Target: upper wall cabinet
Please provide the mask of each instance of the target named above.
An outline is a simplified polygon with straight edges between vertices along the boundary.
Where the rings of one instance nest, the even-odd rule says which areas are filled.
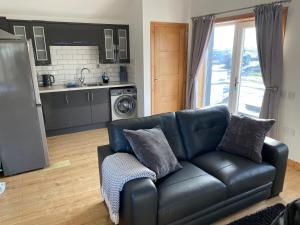
[[[11,21],[9,22],[10,32],[13,34],[26,40],[27,39],[31,39],[32,37],[32,33],[30,27],[31,29],[31,24],[30,22],[22,21]]]
[[[9,24],[8,20],[4,17],[0,17],[0,29],[4,30],[5,31],[10,32]]]
[[[50,46],[56,45],[59,46],[99,46],[100,63],[112,64],[117,63],[130,63],[129,29],[129,25],[101,24],[76,23],[60,22],[21,20],[11,20],[4,17],[0,17],[0,28],[25,39],[31,39],[32,41],[35,60],[35,65],[50,65],[51,63]]]
[[[49,35],[50,45],[69,46],[98,46],[99,44],[99,40],[100,36],[99,31],[99,26],[94,24],[87,24],[71,23],[53,22],[49,22],[47,26],[49,31]]]
[[[15,35],[25,39],[31,39],[33,45],[33,49],[35,60],[35,64],[39,66],[40,65],[47,65],[51,64],[51,59],[49,45],[47,37],[47,27],[45,23],[34,22],[26,21],[11,20],[9,23],[10,31],[11,33],[15,34]]]
[[[103,63],[130,63],[129,39],[129,26],[127,25],[102,25],[101,28],[101,34],[100,57],[100,62]]]
[[[51,64],[51,58],[50,51],[47,28],[46,24],[44,24],[32,23],[31,29],[32,29],[33,34],[33,38],[32,38],[34,49],[36,65],[47,65]]]

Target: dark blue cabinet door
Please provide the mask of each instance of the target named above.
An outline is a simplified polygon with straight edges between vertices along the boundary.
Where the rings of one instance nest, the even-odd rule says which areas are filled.
[[[129,25],[117,25],[103,24],[101,25],[100,26],[100,44],[99,48],[100,60],[101,63],[111,64],[118,63],[130,63],[130,57],[129,34]]]
[[[66,92],[48,93],[41,95],[45,124],[46,130],[48,131],[61,129],[82,126],[86,125],[90,125],[92,121],[91,118],[91,108],[89,98],[89,92],[85,91],[70,91]]]
[[[102,123],[107,122],[111,120],[110,110],[109,93],[109,89],[97,89],[91,91],[91,101],[92,119],[92,123]]]
[[[69,112],[68,119],[70,123],[71,127],[76,127],[80,126],[89,125],[92,123],[91,116],[91,108],[90,104],[91,98],[90,92],[86,91],[69,91],[71,92],[66,92],[68,103]]]
[[[4,17],[0,17],[0,29],[1,29],[7,32],[10,32],[10,29],[8,20]]]
[[[41,98],[43,110],[45,125],[46,130],[48,131],[66,128],[71,126],[69,119],[69,113],[70,113],[68,101],[68,94],[67,96],[65,92],[59,92],[55,93],[49,93],[41,94]]]

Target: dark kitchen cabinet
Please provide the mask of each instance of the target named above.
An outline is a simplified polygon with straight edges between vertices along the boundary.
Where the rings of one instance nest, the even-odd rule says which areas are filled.
[[[101,123],[106,122],[110,120],[110,113],[109,94],[109,89],[94,89],[96,90],[91,90],[91,107],[92,123]]]
[[[12,21],[13,20],[9,21],[9,27],[10,33],[11,33],[23,39],[31,39],[33,38],[33,34],[31,28],[31,23],[27,21],[22,21],[20,20]]]
[[[0,29],[1,29],[7,32],[10,32],[9,21],[4,17],[0,17]]]
[[[130,63],[129,32],[129,26],[127,25],[101,25],[101,36],[100,55],[100,59],[101,63]]]
[[[68,97],[67,92],[58,92],[54,93],[51,93],[41,94],[41,97],[43,110],[45,126],[46,130],[54,130],[66,128],[70,126],[69,120],[69,116],[70,112],[68,104]]]
[[[99,44],[99,37],[100,39],[99,29],[98,25],[88,24],[71,23],[49,22],[47,25],[48,30],[48,34],[50,42],[50,45],[69,46],[98,46]]]
[[[44,65],[50,65],[51,63],[51,58],[49,44],[47,35],[48,31],[47,28],[46,23],[40,22],[25,21],[19,20],[10,20],[9,22],[10,32],[16,35],[25,39],[31,39],[32,41],[34,55],[35,59],[35,63],[37,66]]]
[[[8,31],[16,35],[25,39],[31,39],[34,50],[35,64],[38,66],[47,65],[51,64],[50,46],[56,45],[57,46],[98,46],[100,63],[112,64],[117,63],[130,63],[130,58],[129,25],[103,24],[76,23],[44,21],[22,20],[8,20],[4,17],[0,17],[0,28]]]
[[[50,65],[51,63],[50,47],[49,43],[48,34],[48,29],[46,23],[39,23],[33,22],[30,27],[32,34],[32,38],[31,38],[33,43],[34,53],[36,65]]]
[[[67,98],[67,104],[69,109],[69,113],[68,118],[70,127],[73,127],[87,125],[91,124],[91,117],[90,100],[90,96],[89,98],[90,93],[86,91],[69,91],[71,92],[66,92],[65,94]]]
[[[88,92],[84,91],[71,91],[67,92],[62,92],[50,93],[42,94],[41,97],[43,109],[46,130],[54,130],[67,128],[86,125],[91,124],[91,114],[90,103],[88,97]]]
[[[49,93],[45,93],[41,94],[41,97],[46,131],[60,130],[65,129],[82,127],[91,125],[96,124],[104,123],[110,121],[109,88],[103,89],[82,90],[74,91],[59,92]]]

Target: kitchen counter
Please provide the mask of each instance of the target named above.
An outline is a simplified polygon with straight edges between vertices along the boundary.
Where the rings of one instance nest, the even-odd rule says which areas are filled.
[[[119,81],[117,82],[112,81],[106,84],[103,83],[102,85],[98,86],[88,86],[76,87],[68,88],[63,85],[55,85],[47,87],[39,87],[39,91],[42,95],[42,93],[61,92],[71,91],[86,90],[94,89],[109,88],[124,87],[131,86],[135,86],[135,83],[129,82],[121,82]]]

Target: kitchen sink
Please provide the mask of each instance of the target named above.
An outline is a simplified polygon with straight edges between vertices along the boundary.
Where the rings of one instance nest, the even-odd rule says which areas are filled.
[[[101,86],[104,84],[99,82],[95,82],[93,83],[87,83],[83,85],[89,87],[97,86]]]

